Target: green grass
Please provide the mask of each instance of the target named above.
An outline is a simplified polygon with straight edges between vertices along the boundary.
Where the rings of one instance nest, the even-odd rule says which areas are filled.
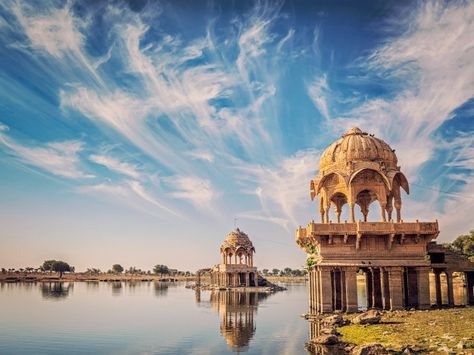
[[[460,341],[464,342],[466,349],[474,349],[474,306],[466,308],[458,308],[424,311],[406,311],[388,312],[383,315],[381,323],[376,325],[349,325],[338,328],[338,332],[342,334],[341,340],[358,345],[372,343],[379,343],[389,350],[400,352],[407,346],[428,352],[434,352],[444,345],[455,351],[460,351],[456,347]],[[348,316],[349,320],[355,316]]]

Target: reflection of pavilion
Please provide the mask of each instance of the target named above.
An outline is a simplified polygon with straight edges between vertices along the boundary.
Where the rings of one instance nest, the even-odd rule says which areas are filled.
[[[256,331],[256,326],[254,319],[258,306],[259,302],[268,297],[267,293],[249,292],[221,291],[212,291],[210,297],[210,301],[212,308],[216,310],[219,315],[220,321],[220,330],[221,334],[225,339],[229,347],[235,351],[245,350],[248,346]]]

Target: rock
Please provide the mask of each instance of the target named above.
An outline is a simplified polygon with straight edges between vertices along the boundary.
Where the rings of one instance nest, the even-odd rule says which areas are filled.
[[[381,315],[379,311],[375,310],[370,310],[368,311],[363,313],[355,317],[352,322],[355,324],[375,324],[379,323],[381,319]]]
[[[341,314],[335,314],[324,318],[322,321],[323,324],[335,326],[333,325],[341,325],[343,321],[343,318]]]
[[[464,349],[465,347],[465,343],[462,341],[460,341],[457,345],[456,347],[459,349]]]
[[[311,340],[315,343],[317,344],[328,345],[333,345],[337,343],[338,343],[338,337],[334,335],[324,334],[322,334],[317,337]]]
[[[327,327],[320,329],[320,334],[325,335],[337,335],[337,332],[335,328],[333,327]]]
[[[357,346],[352,350],[352,354],[359,355],[380,355],[389,354],[389,353],[382,345],[378,344],[364,344],[366,345],[361,345]]]
[[[447,353],[451,353],[452,351],[447,345],[443,344],[440,348],[437,349],[438,352]]]

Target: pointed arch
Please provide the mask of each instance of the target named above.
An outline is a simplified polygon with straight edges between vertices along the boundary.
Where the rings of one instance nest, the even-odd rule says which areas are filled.
[[[378,171],[370,168],[361,168],[353,173],[350,178],[349,181],[349,185],[351,185],[354,179],[360,174],[365,171],[371,171],[375,173],[380,176],[383,180],[388,190],[391,190],[392,185],[390,180],[385,175]]]

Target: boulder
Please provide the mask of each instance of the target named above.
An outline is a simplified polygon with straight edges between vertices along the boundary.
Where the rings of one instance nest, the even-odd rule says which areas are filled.
[[[320,334],[325,335],[337,335],[337,332],[335,328],[333,327],[325,327],[320,330]]]
[[[323,324],[333,326],[341,325],[343,323],[343,319],[342,315],[338,314],[335,314],[324,318],[322,321]]]
[[[352,354],[359,355],[382,355],[389,354],[389,353],[382,345],[378,344],[363,344],[365,345],[360,345],[355,347],[352,351]]]
[[[380,322],[381,318],[381,314],[379,311],[375,310],[370,310],[368,311],[363,313],[355,317],[352,321],[355,324],[376,324]]]
[[[326,334],[322,334],[312,339],[312,343],[313,342],[317,344],[328,345],[333,345],[337,343],[338,343],[338,337],[334,335]]]

